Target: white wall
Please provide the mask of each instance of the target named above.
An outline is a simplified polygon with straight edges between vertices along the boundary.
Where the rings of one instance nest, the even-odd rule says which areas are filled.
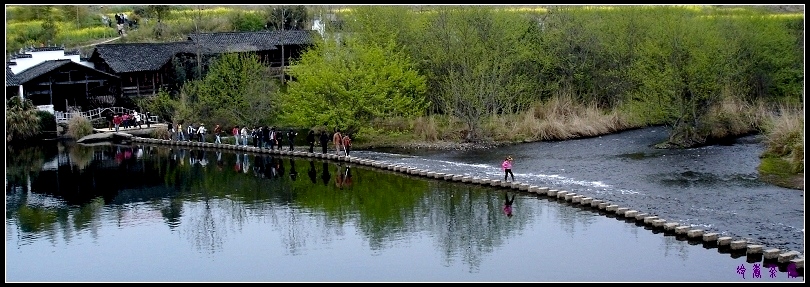
[[[18,74],[24,70],[48,60],[70,59],[74,62],[78,63],[91,68],[95,68],[93,64],[85,61],[81,61],[80,55],[64,55],[64,50],[59,50],[55,51],[47,51],[27,52],[25,53],[33,55],[31,58],[18,58],[11,60],[17,64],[9,66],[14,74]]]
[[[313,24],[311,30],[313,30],[318,31],[321,36],[323,37],[325,31],[324,30],[324,25],[319,19],[315,19],[314,21],[313,19]]]
[[[63,50],[58,50],[54,51],[46,51],[26,52],[27,54],[31,54],[32,58],[18,58],[11,60],[17,64],[8,66],[15,75],[27,69],[48,60],[68,59],[72,61],[91,68],[95,68],[92,62],[82,61],[80,55],[65,55]],[[48,105],[44,106],[37,106],[38,109],[54,113],[54,109],[52,105]],[[19,97],[24,98],[24,93],[23,86],[19,85]]]

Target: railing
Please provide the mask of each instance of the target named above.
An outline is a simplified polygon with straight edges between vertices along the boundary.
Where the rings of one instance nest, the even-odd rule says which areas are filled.
[[[108,111],[112,112],[114,114],[122,114],[126,113],[129,114],[136,111],[121,107],[107,107],[105,108],[98,108],[91,110],[83,112],[69,112],[55,111],[54,114],[57,123],[65,123],[69,121],[71,117],[77,116],[81,116],[86,118],[91,121],[105,118],[105,112]],[[149,118],[150,122],[155,123],[158,121],[159,117],[154,115]]]
[[[121,91],[124,96],[135,96],[148,95],[157,94],[161,88],[167,89],[169,85],[165,84],[154,86],[150,85],[134,86],[126,86],[121,88]]]

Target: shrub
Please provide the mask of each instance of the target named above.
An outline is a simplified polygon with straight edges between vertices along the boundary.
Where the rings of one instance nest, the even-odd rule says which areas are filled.
[[[91,122],[87,118],[78,115],[74,115],[68,122],[68,129],[67,133],[70,138],[79,139],[83,137],[93,133],[93,127]]]
[[[151,134],[150,134],[152,138],[159,139],[169,139],[169,131],[163,128],[157,128],[152,130]]]
[[[52,132],[56,131],[57,124],[56,123],[55,116],[49,112],[45,111],[37,111],[36,113],[39,119],[39,128],[41,133],[48,132]]]
[[[6,141],[8,142],[25,140],[34,137],[40,133],[40,119],[37,115],[37,110],[29,99],[24,100],[16,96],[9,99],[6,108]]]

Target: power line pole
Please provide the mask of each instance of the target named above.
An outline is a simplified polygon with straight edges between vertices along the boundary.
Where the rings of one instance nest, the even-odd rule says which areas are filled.
[[[281,35],[280,39],[281,47],[281,84],[283,85],[285,81],[284,62],[285,55],[284,51],[285,41],[284,35],[286,18],[285,12],[285,8],[286,7],[282,6],[281,14],[282,18],[281,25]]]
[[[199,5],[197,7],[197,15],[195,23],[195,31],[197,34],[197,40],[195,44],[196,49],[197,65],[197,76],[202,79],[201,60],[201,51],[200,44],[201,38],[199,34],[199,24],[198,24],[201,19],[201,9]]]

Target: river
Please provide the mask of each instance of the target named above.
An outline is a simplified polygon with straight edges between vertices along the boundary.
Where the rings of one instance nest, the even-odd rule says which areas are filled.
[[[400,150],[385,152],[357,151],[355,155],[397,164],[443,172],[498,179],[504,179],[499,165],[508,154],[514,157],[513,168],[517,181],[575,192],[610,201],[616,204],[656,215],[671,222],[687,224],[725,235],[748,240],[771,247],[800,251],[804,251],[804,191],[779,187],[759,180],[757,169],[764,146],[755,136],[742,137],[729,145],[717,145],[688,149],[657,149],[652,146],[668,139],[668,130],[664,127],[649,127],[599,137],[562,141],[523,143],[492,150],[453,151]]]
[[[770,266],[743,254],[732,254],[650,230],[646,227],[536,195],[510,192],[497,188],[440,181],[332,161],[195,148],[181,148],[147,144],[87,146],[50,142],[6,149],[6,282],[629,282],[802,282],[804,277],[790,278],[789,265]],[[667,135],[663,128],[647,128],[608,136],[560,142],[527,143],[486,151],[356,151],[352,155],[438,171],[492,178],[502,177],[499,164],[504,155],[513,155],[516,180],[587,194],[655,214],[670,221],[678,220],[731,236],[751,232],[751,239],[775,247],[803,251],[803,204],[801,191],[783,189],[758,181],[755,169],[762,146],[749,137],[730,145],[687,150],[657,150],[649,147]],[[504,216],[505,195],[514,195],[513,217]],[[753,217],[760,223],[742,222]]]

